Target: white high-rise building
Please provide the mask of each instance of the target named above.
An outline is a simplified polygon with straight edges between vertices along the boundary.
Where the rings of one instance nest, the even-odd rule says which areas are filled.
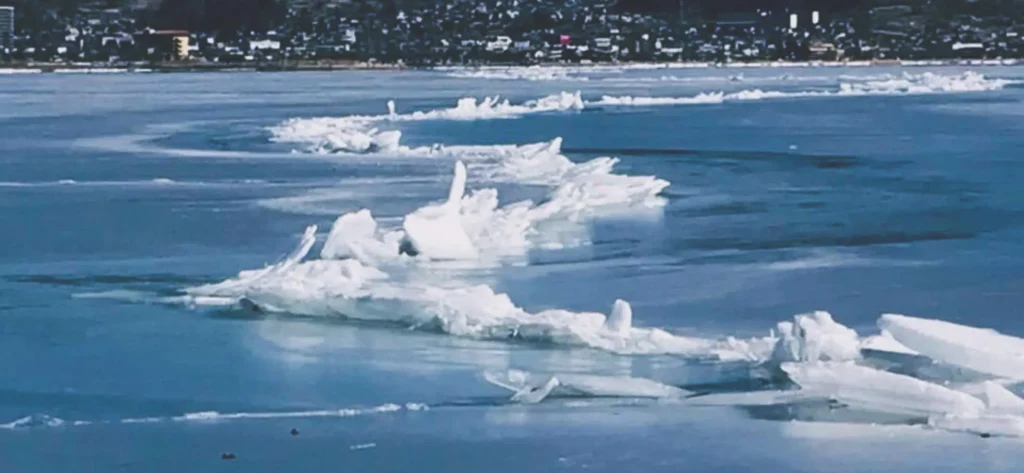
[[[9,48],[13,46],[14,24],[14,7],[8,6],[0,6],[0,48]]]

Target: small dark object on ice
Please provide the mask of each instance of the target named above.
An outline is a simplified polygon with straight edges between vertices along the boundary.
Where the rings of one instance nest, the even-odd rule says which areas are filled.
[[[985,438],[986,439],[991,437],[992,435],[989,433],[981,433],[980,436],[981,438]]]
[[[237,458],[235,454],[229,452],[227,453],[222,453],[222,457],[221,455],[222,460],[234,460]]]
[[[291,428],[290,434],[293,436],[297,436],[299,433],[298,429],[294,428],[292,430]]]

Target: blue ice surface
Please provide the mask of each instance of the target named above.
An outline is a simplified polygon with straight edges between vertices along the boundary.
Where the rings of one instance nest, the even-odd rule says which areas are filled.
[[[650,402],[559,402],[534,406],[507,406],[507,393],[484,382],[482,370],[510,368],[651,376],[677,384],[695,383],[708,368],[665,357],[621,357],[585,349],[469,340],[384,326],[197,310],[150,303],[147,298],[219,279],[272,262],[290,249],[307,223],[328,224],[343,212],[369,207],[378,215],[398,217],[444,194],[451,163],[412,160],[316,159],[268,141],[267,128],[290,118],[385,113],[385,101],[395,98],[400,110],[450,107],[459,96],[503,95],[517,102],[578,88],[589,99],[602,95],[673,96],[757,87],[796,90],[833,87],[841,70],[786,71],[807,80],[778,81],[778,70],[747,71],[742,82],[621,80],[661,75],[634,71],[608,81],[538,82],[456,79],[437,72],[66,76],[0,77],[0,424],[28,417],[25,428],[0,429],[0,471],[211,471],[222,468],[221,452],[237,454],[232,467],[247,471],[681,471],[1014,471],[1022,452],[1014,440],[977,438],[901,426],[856,426],[753,420],[730,408],[690,408]],[[637,324],[707,337],[765,335],[775,322],[807,310],[829,309],[839,321],[868,334],[880,312],[900,312],[1024,334],[1017,312],[1024,299],[1021,211],[1022,88],[972,94],[787,99],[686,106],[609,108],[499,120],[402,123],[405,144],[524,144],[564,137],[563,150],[576,161],[611,154],[621,158],[618,172],[655,175],[671,182],[664,217],[654,222],[598,221],[592,225],[590,249],[537,255],[532,266],[499,269],[497,288],[525,308],[607,311],[616,297],[632,301]],[[431,408],[351,416],[191,421],[173,419],[189,413],[285,413],[370,408],[387,404],[425,403]],[[268,200],[328,193],[316,208],[283,209]],[[1000,77],[1023,77],[1020,68],[982,69]],[[121,290],[122,298],[81,298],[81,294]],[[901,74],[903,70],[872,68],[858,74]],[[712,73],[683,71],[686,78]]]

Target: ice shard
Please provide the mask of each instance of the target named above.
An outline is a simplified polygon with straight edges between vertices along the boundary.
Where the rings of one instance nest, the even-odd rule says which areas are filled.
[[[938,320],[926,319],[885,313],[878,321],[879,327],[889,333],[901,344],[921,354],[936,360],[994,376],[1016,380],[1024,380],[1024,339],[1001,334],[993,330],[978,328]]]

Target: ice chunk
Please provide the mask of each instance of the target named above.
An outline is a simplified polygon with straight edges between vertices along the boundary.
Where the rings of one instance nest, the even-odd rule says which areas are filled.
[[[460,210],[462,197],[465,191],[466,179],[466,167],[461,161],[456,163],[455,174],[451,186],[448,201],[442,204],[424,207],[406,216],[403,222],[406,237],[416,253],[430,259],[447,260],[474,259],[478,257],[478,252],[463,227]]]
[[[887,331],[882,331],[881,334],[868,337],[861,342],[860,347],[861,350],[870,350],[880,352],[908,355],[917,355],[919,354],[896,341]]]
[[[652,380],[643,378],[620,376],[601,376],[595,375],[561,374],[559,377],[561,384],[566,390],[586,396],[605,397],[633,397],[656,398],[680,398],[690,394],[688,391]]]
[[[455,165],[454,177],[450,186],[448,198],[446,204],[450,206],[458,208],[464,195],[466,190],[467,172],[464,162],[458,161]]]
[[[628,302],[621,300],[616,300],[611,313],[605,323],[605,327],[612,332],[626,335],[632,327],[632,309]]]
[[[1012,415],[997,415],[963,416],[952,415],[948,416],[935,416],[929,419],[929,425],[939,429],[957,432],[965,432],[988,436],[1024,437],[1024,417]]]
[[[535,403],[551,396],[560,397],[618,397],[641,398],[680,398],[693,394],[688,391],[649,379],[624,376],[588,375],[564,373],[553,375],[545,375],[516,370],[510,370],[502,372],[487,372],[483,375],[488,382],[513,392],[512,402]]]
[[[695,96],[689,97],[643,97],[621,96],[604,96],[599,100],[592,103],[593,105],[612,106],[645,106],[668,105],[712,104],[724,103],[725,95],[723,92],[715,92],[713,93],[701,93]]]
[[[401,131],[381,131],[371,126],[372,122],[365,117],[348,117],[343,119],[323,118],[297,119],[289,120],[273,128],[271,141],[279,143],[299,143],[306,144],[309,151],[320,153],[362,153],[388,151],[393,152],[400,149]]]
[[[386,237],[378,236],[378,226],[369,210],[364,209],[357,212],[344,214],[335,221],[321,251],[321,259],[331,259],[354,258],[364,262],[370,262],[395,258],[398,254],[398,238],[391,238],[391,242]]]
[[[958,389],[973,395],[983,401],[988,409],[992,412],[1024,415],[1024,400],[1001,384],[990,380],[974,384],[966,385],[959,387]]]
[[[510,400],[517,403],[530,404],[538,403],[548,397],[554,389],[560,385],[558,378],[551,376],[543,385],[536,387],[527,387],[515,393]]]
[[[307,262],[297,266],[290,271],[258,280],[244,290],[245,297],[257,307],[270,312],[309,315],[334,314],[345,317],[349,313],[362,319],[373,320],[373,316],[357,310],[359,299],[368,295],[366,288],[374,284],[379,284],[388,279],[388,275],[375,268],[363,265],[354,259],[338,260],[319,260]],[[388,306],[381,310],[392,310]],[[402,314],[394,314],[394,318]]]
[[[59,427],[65,425],[66,421],[60,418],[42,414],[37,414],[29,416],[23,417],[5,424],[0,424],[0,429],[10,430],[43,427]]]
[[[307,255],[316,241],[316,233],[319,227],[315,225],[310,225],[305,229],[299,245],[274,269],[279,270],[285,270],[301,262]]]
[[[812,313],[796,315],[793,322],[780,322],[777,326],[777,334],[779,338],[775,346],[772,356],[773,361],[780,363],[792,361],[839,361],[852,360],[859,357],[859,340],[856,332],[834,321],[828,312],[818,311]]]
[[[472,97],[465,97],[458,100],[454,108],[425,111],[391,116],[393,121],[450,120],[470,120],[514,118],[530,114],[547,112],[581,110],[585,106],[579,91],[573,93],[563,92],[527,102],[520,105],[515,105],[496,96],[479,99]]]
[[[311,225],[306,228],[298,246],[281,261],[276,264],[260,270],[243,271],[235,278],[218,283],[205,285],[187,289],[186,292],[191,296],[210,296],[235,298],[244,296],[246,290],[265,278],[271,279],[276,275],[284,274],[299,264],[309,253],[316,241],[316,232],[318,228],[316,225]]]
[[[390,131],[381,131],[375,134],[368,151],[382,152],[380,151],[392,152],[400,149],[400,144],[402,135],[401,131],[394,130]]]
[[[978,416],[986,410],[982,400],[968,394],[907,376],[877,370],[847,362],[783,363],[782,368],[792,381],[803,389],[824,395],[853,408],[865,411],[925,417],[937,415]]]
[[[917,352],[936,360],[994,376],[1017,380],[1024,380],[1024,339],[1001,334],[992,330],[961,325],[943,321],[918,318],[892,314],[885,314],[878,321],[879,328],[888,332],[900,343]]]

